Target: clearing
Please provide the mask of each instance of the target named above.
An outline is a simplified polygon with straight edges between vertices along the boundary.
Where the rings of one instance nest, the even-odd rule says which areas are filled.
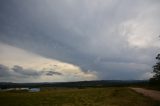
[[[156,100],[159,100],[160,102],[160,91],[152,90],[150,90],[142,88],[130,88],[137,92],[143,94],[144,96],[148,96]]]

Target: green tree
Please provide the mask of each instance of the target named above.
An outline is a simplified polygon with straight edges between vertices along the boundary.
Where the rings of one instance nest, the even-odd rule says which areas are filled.
[[[160,83],[160,54],[158,54],[156,58],[157,62],[153,67],[153,70],[154,76],[149,80],[153,83],[157,83],[155,84]]]

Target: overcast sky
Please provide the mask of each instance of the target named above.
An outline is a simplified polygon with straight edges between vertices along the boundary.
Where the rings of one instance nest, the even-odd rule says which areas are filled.
[[[152,75],[152,65],[156,62],[155,57],[159,51],[160,47],[160,40],[158,37],[160,34],[160,0],[0,0],[0,82],[6,81],[17,82],[49,82],[70,81],[93,80],[134,80],[149,79]]]

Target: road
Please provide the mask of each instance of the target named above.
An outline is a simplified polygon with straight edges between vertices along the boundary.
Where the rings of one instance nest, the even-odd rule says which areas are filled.
[[[142,88],[130,88],[133,90],[144,95],[145,96],[147,96],[159,101],[160,101],[160,91],[152,90],[150,90]]]

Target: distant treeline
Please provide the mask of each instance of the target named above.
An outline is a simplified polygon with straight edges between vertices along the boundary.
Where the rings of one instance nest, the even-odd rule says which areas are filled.
[[[64,82],[54,83],[56,82],[50,83],[45,82],[47,83],[16,83],[6,82],[2,82],[0,83],[0,87],[1,89],[10,88],[20,88],[25,87],[29,88],[38,87],[75,87],[79,88],[92,87],[109,87],[124,86],[133,86],[144,85],[148,84],[148,80],[126,80],[128,81],[120,80],[102,80],[98,81],[87,81],[71,82]]]

